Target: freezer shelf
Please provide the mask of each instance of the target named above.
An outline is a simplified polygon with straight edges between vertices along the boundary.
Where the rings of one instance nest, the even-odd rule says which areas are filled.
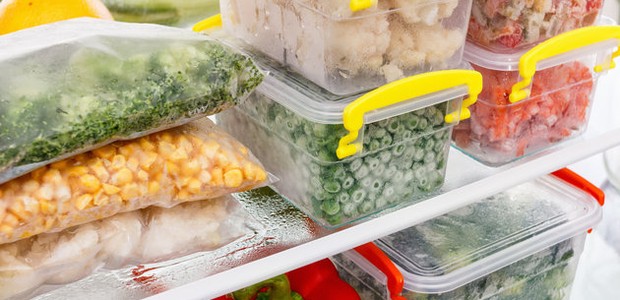
[[[278,239],[272,240],[268,246],[238,261],[239,265],[223,272],[207,276],[203,269],[197,268],[201,256],[184,258],[182,264],[167,264],[166,268],[179,268],[170,270],[169,274],[177,274],[167,286],[168,290],[155,295],[148,299],[209,299],[238,289],[352,248],[419,223],[442,214],[446,211],[453,210],[516,185],[545,174],[603,151],[616,145],[620,145],[620,123],[614,122],[613,113],[614,101],[620,100],[620,90],[614,90],[613,82],[620,82],[620,70],[615,70],[602,78],[594,105],[590,125],[583,136],[568,141],[558,146],[499,168],[486,167],[454,149],[450,150],[446,182],[443,188],[427,201],[381,214],[370,220],[335,232],[327,232],[312,224],[306,219],[299,216],[299,212],[277,197],[270,198],[279,216],[290,214],[297,215],[291,219],[284,216],[284,220],[297,220],[287,222],[275,222],[281,233],[286,232],[290,228],[303,229],[293,234],[299,238],[284,244],[278,244]],[[83,294],[62,293],[62,287],[53,298],[83,298]],[[137,298],[147,296],[141,293]],[[88,284],[81,287],[88,288]]]

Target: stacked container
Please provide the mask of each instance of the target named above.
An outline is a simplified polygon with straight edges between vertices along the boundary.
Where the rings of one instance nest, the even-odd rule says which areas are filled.
[[[471,1],[445,0],[429,1],[383,0],[378,1],[366,0],[337,1],[329,0],[222,0],[221,5],[222,19],[225,29],[267,55],[289,67],[332,93],[342,95],[356,93],[374,88],[403,77],[435,70],[453,68],[460,64],[465,40],[467,24],[471,9]]]
[[[398,299],[404,284],[402,295],[405,299],[568,299],[579,258],[582,252],[587,231],[601,220],[604,195],[600,190],[570,171],[565,169],[548,176],[521,185],[444,215],[380,239],[375,243],[386,253],[396,266],[398,270],[387,268],[391,263],[375,250],[362,251],[364,257],[354,252],[348,252],[334,257],[343,277],[361,292],[363,299]],[[366,253],[374,251],[375,257]]]
[[[474,69],[482,73],[484,85],[479,101],[473,106],[471,118],[457,127],[453,136],[454,145],[468,155],[485,164],[493,166],[501,165],[552,146],[560,142],[577,136],[583,132],[586,128],[598,77],[607,70],[615,66],[613,59],[620,54],[617,49],[620,44],[620,26],[596,26],[579,29],[564,33],[537,45],[529,50],[523,50],[508,54],[496,53],[473,43],[467,44],[464,56],[471,64]]]
[[[258,0],[252,1],[226,0],[221,2],[221,20],[225,30],[249,45],[254,57],[269,73],[266,80],[252,97],[241,106],[218,117],[218,123],[250,146],[271,173],[279,178],[274,188],[317,222],[329,228],[345,225],[391,207],[420,200],[438,190],[444,182],[452,128],[471,115],[467,107],[475,102],[482,85],[480,75],[461,63],[472,1],[443,0],[415,2],[399,0],[366,1],[290,0]]]
[[[428,73],[399,80],[360,96],[336,96],[294,74],[283,72],[281,67],[269,67],[264,59],[262,66],[270,72],[266,80],[248,100],[236,108],[218,115],[218,124],[251,148],[267,169],[280,179],[272,185],[276,190],[319,223],[327,227],[340,226],[385,209],[417,200],[437,190],[443,184],[452,129],[462,117],[470,114],[468,108],[475,100],[482,84],[480,74],[470,70],[451,70]]]

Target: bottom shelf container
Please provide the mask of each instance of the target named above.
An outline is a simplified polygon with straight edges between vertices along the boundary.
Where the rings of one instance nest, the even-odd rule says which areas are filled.
[[[402,276],[404,280],[403,296],[408,299],[568,299],[579,258],[582,252],[587,230],[601,219],[602,211],[597,201],[602,204],[604,198],[602,192],[570,171],[564,171],[559,174],[563,178],[571,177],[574,185],[586,188],[581,190],[556,178],[549,176],[518,186],[468,206],[378,240],[377,244],[390,258],[402,274],[384,274],[357,253],[349,251],[334,258],[341,272],[346,274],[351,284],[360,290],[363,299],[395,299],[385,288],[390,278]]]

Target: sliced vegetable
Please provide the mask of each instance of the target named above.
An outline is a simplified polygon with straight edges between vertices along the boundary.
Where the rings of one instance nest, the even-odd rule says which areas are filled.
[[[417,199],[439,188],[444,181],[445,163],[452,128],[442,120],[448,108],[447,103],[438,104],[367,125],[363,136],[364,154],[340,161],[335,154],[339,139],[347,133],[342,124],[320,124],[308,120],[257,92],[239,108],[219,115],[217,120],[229,132],[252,147],[253,151],[281,181],[275,184],[278,191],[310,213],[315,218],[326,219],[330,225],[339,225],[391,206]],[[416,127],[409,126],[411,119],[415,119]],[[389,198],[381,197],[385,191]]]

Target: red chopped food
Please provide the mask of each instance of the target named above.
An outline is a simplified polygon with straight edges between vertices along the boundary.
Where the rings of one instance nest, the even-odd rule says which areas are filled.
[[[476,70],[483,74],[484,86],[477,103],[471,107],[472,117],[458,125],[453,135],[456,145],[468,152],[492,164],[503,163],[532,152],[536,151],[581,132],[587,123],[588,111],[594,85],[593,77],[588,67],[578,62],[571,62],[540,71],[534,76],[530,98],[512,104],[508,101],[512,87],[519,79],[518,71],[500,71],[487,69],[473,65]]]
[[[603,0],[534,0],[530,1],[514,0],[474,0],[467,37],[472,41],[500,52],[505,52],[506,49],[513,49],[534,44],[552,37],[564,32],[591,25],[596,21],[603,4]]]

